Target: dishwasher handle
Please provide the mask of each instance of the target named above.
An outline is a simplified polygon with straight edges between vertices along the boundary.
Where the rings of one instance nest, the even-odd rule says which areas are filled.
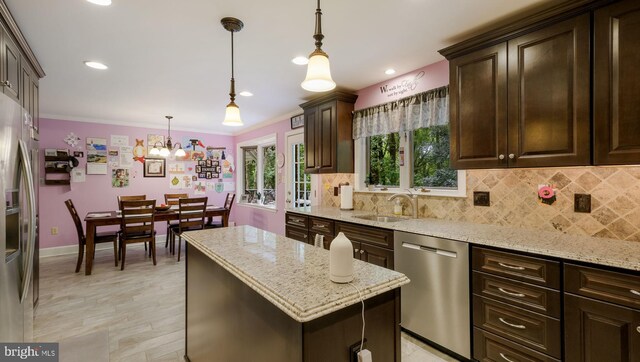
[[[401,246],[405,248],[433,253],[442,256],[454,258],[457,258],[457,252],[426,246],[412,243],[408,242],[402,242]]]

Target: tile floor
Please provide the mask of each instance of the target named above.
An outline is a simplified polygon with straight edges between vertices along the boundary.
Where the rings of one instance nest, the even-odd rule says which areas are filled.
[[[122,272],[113,265],[113,255],[111,250],[97,250],[92,276],[86,276],[82,273],[74,273],[76,255],[55,256],[42,259],[40,266],[40,300],[34,324],[34,339],[40,342],[60,342],[61,362],[86,361],[181,361],[184,353],[184,291],[185,285],[184,262],[177,263],[165,250],[163,245],[158,244],[158,264],[154,267],[141,248],[128,248],[126,268]],[[434,350],[417,340],[403,333],[402,342],[402,360],[410,362],[447,362],[455,360]]]

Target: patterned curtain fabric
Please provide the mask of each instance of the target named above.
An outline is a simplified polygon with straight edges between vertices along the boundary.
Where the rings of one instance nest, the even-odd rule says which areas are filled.
[[[353,139],[359,138],[413,130],[438,125],[447,125],[449,121],[449,87],[445,86],[407,97],[391,102],[355,111],[353,119]]]

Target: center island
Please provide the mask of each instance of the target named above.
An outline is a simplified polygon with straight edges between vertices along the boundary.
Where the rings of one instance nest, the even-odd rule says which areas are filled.
[[[250,226],[240,226],[183,233],[187,242],[186,263],[186,337],[185,358],[190,362],[209,361],[352,361],[353,351],[360,347],[362,327],[362,306],[359,295],[364,299],[366,328],[364,348],[370,350],[375,361],[400,361],[400,287],[410,281],[404,274],[354,259],[354,281],[350,284],[331,283],[329,276],[329,251]]]

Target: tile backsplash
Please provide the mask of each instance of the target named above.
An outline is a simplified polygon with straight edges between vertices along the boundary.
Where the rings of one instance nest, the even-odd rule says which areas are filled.
[[[640,241],[640,166],[624,167],[587,167],[565,168],[487,170],[467,170],[467,198],[433,197],[419,197],[418,204],[419,217],[424,217],[487,224],[493,224],[543,230],[557,230],[568,234],[583,235]],[[369,192],[355,192],[354,197],[354,209],[389,214],[393,209],[392,202],[387,202],[388,194]],[[342,182],[354,183],[354,174],[328,174],[322,176],[322,206],[340,207],[340,198],[333,195],[333,187]],[[542,204],[537,198],[538,184],[555,184],[557,200],[551,205]],[[591,213],[574,213],[574,197],[576,193],[591,195]],[[473,206],[473,191],[490,191],[490,207]],[[404,215],[410,215],[410,206],[404,201]]]

